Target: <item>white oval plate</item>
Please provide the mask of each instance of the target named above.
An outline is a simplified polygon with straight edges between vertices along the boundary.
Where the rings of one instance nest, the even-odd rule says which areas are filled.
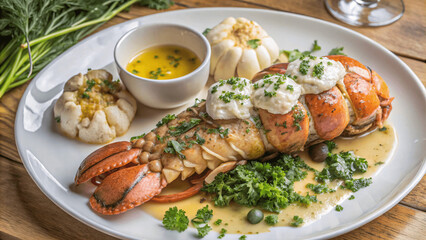
[[[228,16],[243,17],[257,21],[277,42],[281,49],[310,49],[313,41],[317,39],[323,50],[317,55],[326,55],[331,48],[344,46],[345,53],[376,70],[385,79],[395,100],[392,104],[394,108],[389,120],[395,126],[399,139],[399,144],[391,161],[387,162],[380,173],[374,177],[371,186],[356,193],[356,199],[342,203],[345,210],[341,212],[332,211],[324,216],[318,221],[302,228],[274,227],[270,232],[257,235],[248,235],[248,239],[281,239],[283,235],[288,239],[315,238],[329,238],[352,230],[378,217],[396,204],[418,183],[425,173],[426,163],[426,96],[424,87],[414,73],[397,57],[382,46],[358,33],[334,24],[308,17],[283,12],[240,8],[202,8],[161,13],[136,19],[108,28],[89,37],[59,56],[34,78],[24,93],[17,112],[15,127],[16,143],[21,157],[27,170],[42,191],[56,204],[65,211],[79,220],[105,233],[123,238],[142,239],[182,239],[195,238],[195,229],[190,228],[183,233],[165,230],[159,221],[137,208],[124,214],[116,216],[101,216],[93,212],[88,205],[88,198],[93,190],[89,183],[76,189],[73,185],[74,175],[82,159],[100,146],[86,144],[64,137],[55,130],[52,110],[54,102],[60,96],[64,82],[76,73],[84,72],[89,68],[106,68],[117,75],[113,64],[113,48],[119,38],[127,31],[144,23],[162,22],[182,24],[201,32],[208,27],[212,27]],[[132,136],[148,131],[167,113],[177,113],[186,107],[167,111],[150,109],[140,105],[136,118],[127,134],[115,140],[127,140]],[[211,233],[204,239],[217,239],[217,233]],[[226,239],[236,239],[238,235],[227,234]]]

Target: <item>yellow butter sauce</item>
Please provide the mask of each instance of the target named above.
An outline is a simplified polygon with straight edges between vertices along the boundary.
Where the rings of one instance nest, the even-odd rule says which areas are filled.
[[[138,76],[151,79],[162,80],[178,78],[190,73],[200,66],[201,62],[199,58],[190,50],[184,47],[173,45],[162,45],[148,48],[137,54],[127,65],[126,70]]]
[[[213,217],[209,224],[214,230],[218,232],[223,228],[227,229],[227,233],[242,234],[255,234],[264,232],[268,232],[271,227],[262,221],[258,224],[250,224],[246,219],[247,214],[252,208],[241,206],[232,202],[228,207],[215,207],[213,202],[207,197],[206,201],[201,203],[200,199],[206,197],[202,192],[188,199],[176,203],[164,204],[149,202],[144,204],[141,208],[148,213],[162,221],[164,214],[170,207],[177,206],[177,208],[185,210],[189,219],[194,218],[197,210],[207,205],[213,210]],[[364,157],[368,162],[369,167],[366,173],[354,175],[354,178],[366,177],[371,177],[391,159],[394,150],[396,146],[397,141],[395,132],[391,125],[386,124],[387,131],[375,131],[366,136],[349,139],[339,138],[335,140],[338,148],[333,151],[337,153],[341,151],[353,151],[357,156]],[[339,204],[354,194],[351,190],[339,188],[343,181],[334,181],[328,184],[328,187],[336,190],[336,192],[320,194],[317,195],[318,203],[313,203],[308,207],[301,206],[294,204],[282,210],[278,215],[279,222],[274,226],[290,226],[294,215],[303,218],[305,224],[318,220],[324,214],[330,211],[334,211],[336,205]],[[298,194],[305,195],[308,191],[311,195],[315,194],[305,186],[309,183],[317,184],[314,178],[314,174],[309,171],[307,177],[301,181],[295,182],[294,189]],[[182,191],[189,187],[188,182],[176,181],[168,186],[161,194],[168,194]],[[298,153],[305,163],[317,170],[321,170],[325,167],[325,163],[321,163],[313,162],[306,152]],[[217,219],[223,219],[219,227],[213,224]],[[264,212],[266,217],[272,213]],[[368,191],[368,187],[362,191]]]

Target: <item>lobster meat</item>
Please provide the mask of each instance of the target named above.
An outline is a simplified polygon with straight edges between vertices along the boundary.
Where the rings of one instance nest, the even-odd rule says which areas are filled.
[[[195,195],[203,185],[203,181],[211,182],[219,172],[225,172],[246,161],[260,158],[267,152],[293,153],[311,145],[340,136],[354,136],[382,126],[392,110],[392,102],[387,85],[377,73],[359,62],[349,57],[337,55],[326,57],[339,62],[345,67],[346,71],[343,81],[332,88],[319,94],[308,94],[301,96],[298,103],[288,114],[274,114],[262,109],[257,109],[262,127],[257,122],[238,119],[226,120],[215,120],[209,117],[204,102],[187,109],[168,122],[164,123],[144,136],[131,142],[118,142],[107,145],[90,154],[81,164],[75,178],[77,185],[92,179],[103,178],[89,201],[92,208],[97,212],[109,215],[121,213],[148,201],[165,202],[173,202]],[[193,186],[184,192],[162,196],[157,196],[165,186],[179,177],[183,180],[189,179]],[[267,74],[276,73],[285,74],[288,63],[280,63],[271,66],[256,74],[252,81],[257,81]],[[207,168],[211,170],[195,180],[192,175],[196,174],[201,175]]]

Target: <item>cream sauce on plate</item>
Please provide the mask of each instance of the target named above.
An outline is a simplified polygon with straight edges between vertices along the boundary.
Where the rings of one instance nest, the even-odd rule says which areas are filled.
[[[200,200],[205,197],[204,192],[187,199],[179,202],[166,204],[149,202],[144,204],[141,208],[146,212],[158,219],[162,220],[165,212],[171,207],[176,206],[180,209],[183,209],[190,220],[195,217],[197,210],[207,205],[213,210],[213,217],[209,224],[214,230],[218,232],[223,228],[227,229],[227,233],[246,234],[255,234],[269,231],[270,227],[263,220],[258,224],[250,224],[246,219],[247,214],[252,208],[241,206],[232,202],[228,207],[215,207],[213,202],[208,199],[204,202],[200,204]],[[391,158],[397,143],[397,139],[395,131],[391,125],[386,124],[387,131],[375,131],[367,135],[353,138],[339,138],[335,140],[338,147],[333,152],[348,151],[352,151],[358,156],[365,158],[368,162],[369,167],[366,173],[354,175],[354,178],[366,177],[370,177],[376,174]],[[304,224],[308,224],[319,219],[323,215],[334,209],[336,205],[342,202],[354,194],[351,190],[338,188],[343,181],[333,181],[327,185],[337,191],[332,193],[317,194],[318,203],[313,203],[308,207],[299,206],[295,204],[281,210],[278,216],[279,221],[275,226],[290,226],[293,216],[298,216],[304,219]],[[314,173],[309,171],[305,179],[294,184],[295,191],[304,196],[308,191],[311,195],[315,194],[305,186],[309,183],[318,184],[314,179]],[[182,191],[190,186],[188,182],[184,181],[175,181],[163,190],[162,194],[169,194]],[[313,162],[305,151],[298,154],[310,166],[318,170],[322,170],[326,164]],[[218,219],[222,219],[222,223],[218,226],[213,223]],[[265,217],[273,213],[264,211]]]

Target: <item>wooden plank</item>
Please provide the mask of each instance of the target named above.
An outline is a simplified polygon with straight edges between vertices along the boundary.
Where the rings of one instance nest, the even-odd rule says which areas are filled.
[[[411,207],[419,210],[426,211],[426,174],[422,179],[417,185],[400,203]]]
[[[128,12],[124,12],[124,11],[118,14],[118,16],[123,18],[126,19],[132,19],[148,15],[159,13],[176,10],[183,9],[187,8],[186,7],[181,5],[181,4],[176,3],[168,9],[163,10],[159,10],[151,9],[145,6],[141,6],[137,4],[132,5],[132,6]]]
[[[355,230],[334,239],[353,239],[355,240],[362,239],[423,239],[426,234],[426,213],[421,211],[417,210],[401,205],[396,205],[395,207],[376,219]]]
[[[34,183],[21,164],[0,157],[0,239],[77,239],[114,239],[78,221],[63,211],[47,198]]]
[[[402,18],[393,24],[386,26],[373,28],[363,27],[354,27],[343,23],[333,18],[326,9],[323,1],[315,0],[289,0],[285,1],[267,0],[240,0],[243,2],[249,2],[260,6],[288,12],[297,13],[321,19],[341,25],[359,32],[372,39],[378,42],[390,50],[397,54],[425,61],[426,59],[426,16],[424,12],[426,8],[426,1],[410,0],[404,0],[406,8],[406,10]],[[194,3],[199,1],[193,0]],[[286,27],[284,23],[283,28]]]
[[[4,156],[17,162],[21,162],[15,143],[14,128],[15,117],[19,102],[25,90],[29,83],[29,82],[25,84],[10,91],[3,96],[0,100],[0,127],[1,131],[0,138],[0,156]]]
[[[70,216],[59,208],[42,193],[31,179],[21,164],[0,157],[0,200],[0,238],[3,239],[76,239],[114,239],[87,226]],[[394,238],[407,239],[420,239],[425,235],[426,213],[401,205],[397,205],[382,216],[360,228],[342,236],[341,239],[360,239],[383,238],[390,239]]]

